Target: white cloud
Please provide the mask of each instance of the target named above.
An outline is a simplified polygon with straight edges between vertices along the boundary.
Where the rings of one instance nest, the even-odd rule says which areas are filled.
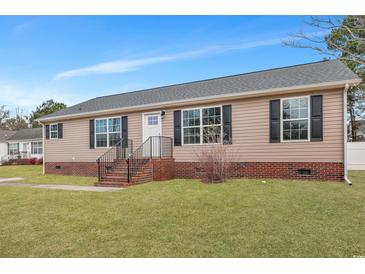
[[[165,55],[154,57],[145,58],[130,60],[121,60],[109,62],[101,63],[94,65],[77,69],[65,71],[58,74],[53,78],[57,80],[65,78],[83,76],[83,75],[96,74],[119,73],[123,73],[140,69],[145,66],[153,64],[184,59],[207,54],[212,53],[218,53],[230,51],[235,50],[239,50],[280,44],[283,38],[279,38],[277,39],[270,39],[254,41],[250,42],[246,42],[238,44],[218,45],[198,50],[183,52],[171,55]]]
[[[23,32],[30,28],[32,25],[33,24],[32,21],[27,21],[29,22],[26,22],[19,24],[15,26],[14,25],[13,32],[16,34],[22,33]]]
[[[210,54],[216,54],[230,51],[254,48],[264,46],[268,46],[281,44],[281,43],[285,38],[266,39],[233,44],[224,44],[216,45],[201,49],[177,53],[178,54],[163,55],[138,59],[124,60],[119,60],[101,63],[76,69],[64,71],[55,75],[54,80],[58,80],[66,78],[76,77],[93,74],[123,73],[138,70],[148,65],[190,58]],[[324,33],[315,32],[307,34],[310,37],[322,35]]]
[[[202,50],[189,51],[175,54],[158,56],[154,57],[145,58],[128,60],[121,60],[109,62],[101,63],[94,65],[86,67],[62,72],[56,75],[54,78],[56,80],[64,78],[75,77],[92,74],[122,73],[137,70],[147,65],[183,59],[204,54],[215,49],[212,46],[211,48],[201,49]]]

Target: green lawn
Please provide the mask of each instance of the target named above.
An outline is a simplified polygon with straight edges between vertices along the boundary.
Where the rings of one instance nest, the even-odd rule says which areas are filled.
[[[0,178],[5,178],[20,177],[25,179],[17,182],[38,184],[56,184],[79,185],[94,185],[97,180],[95,177],[68,176],[54,175],[42,175],[42,165],[13,165],[11,166],[0,166]]]
[[[195,180],[175,180],[167,182],[154,182],[136,186],[116,192],[102,193],[8,187],[0,187],[0,257],[7,257],[349,257],[365,255],[365,172],[351,172],[354,185],[350,188],[343,183],[267,180],[266,184],[258,180],[235,180],[223,184],[207,185]]]

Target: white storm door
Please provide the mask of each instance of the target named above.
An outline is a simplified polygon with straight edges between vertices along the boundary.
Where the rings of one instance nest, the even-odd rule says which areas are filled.
[[[154,136],[161,136],[162,132],[161,123],[161,117],[160,112],[155,112],[157,113],[152,113],[144,114],[143,117],[143,142],[144,142],[150,137],[151,137],[150,141],[149,141],[145,144],[143,149],[144,151],[144,156],[160,157],[160,138]]]

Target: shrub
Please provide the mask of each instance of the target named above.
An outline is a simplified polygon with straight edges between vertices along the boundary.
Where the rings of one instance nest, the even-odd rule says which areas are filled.
[[[37,162],[37,158],[30,158],[28,161],[30,165],[35,165]]]
[[[200,177],[203,183],[223,183],[226,179],[230,178],[230,174],[232,158],[232,154],[228,151],[230,146],[226,145],[216,144],[211,145],[207,145],[200,150],[197,155],[200,167]]]
[[[37,161],[37,164],[43,164],[43,158],[39,158]]]

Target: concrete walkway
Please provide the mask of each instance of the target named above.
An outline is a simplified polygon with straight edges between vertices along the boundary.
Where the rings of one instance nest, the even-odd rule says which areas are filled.
[[[23,178],[17,177],[13,178],[0,178],[0,182],[7,182],[12,181],[23,180]]]
[[[0,187],[3,186],[25,187],[33,188],[54,189],[61,190],[82,191],[103,192],[111,192],[116,191],[121,189],[123,188],[111,187],[105,187],[89,186],[85,186],[65,185],[59,185],[39,184],[18,183],[12,182],[4,182],[4,180],[3,180],[1,181],[0,182]]]

